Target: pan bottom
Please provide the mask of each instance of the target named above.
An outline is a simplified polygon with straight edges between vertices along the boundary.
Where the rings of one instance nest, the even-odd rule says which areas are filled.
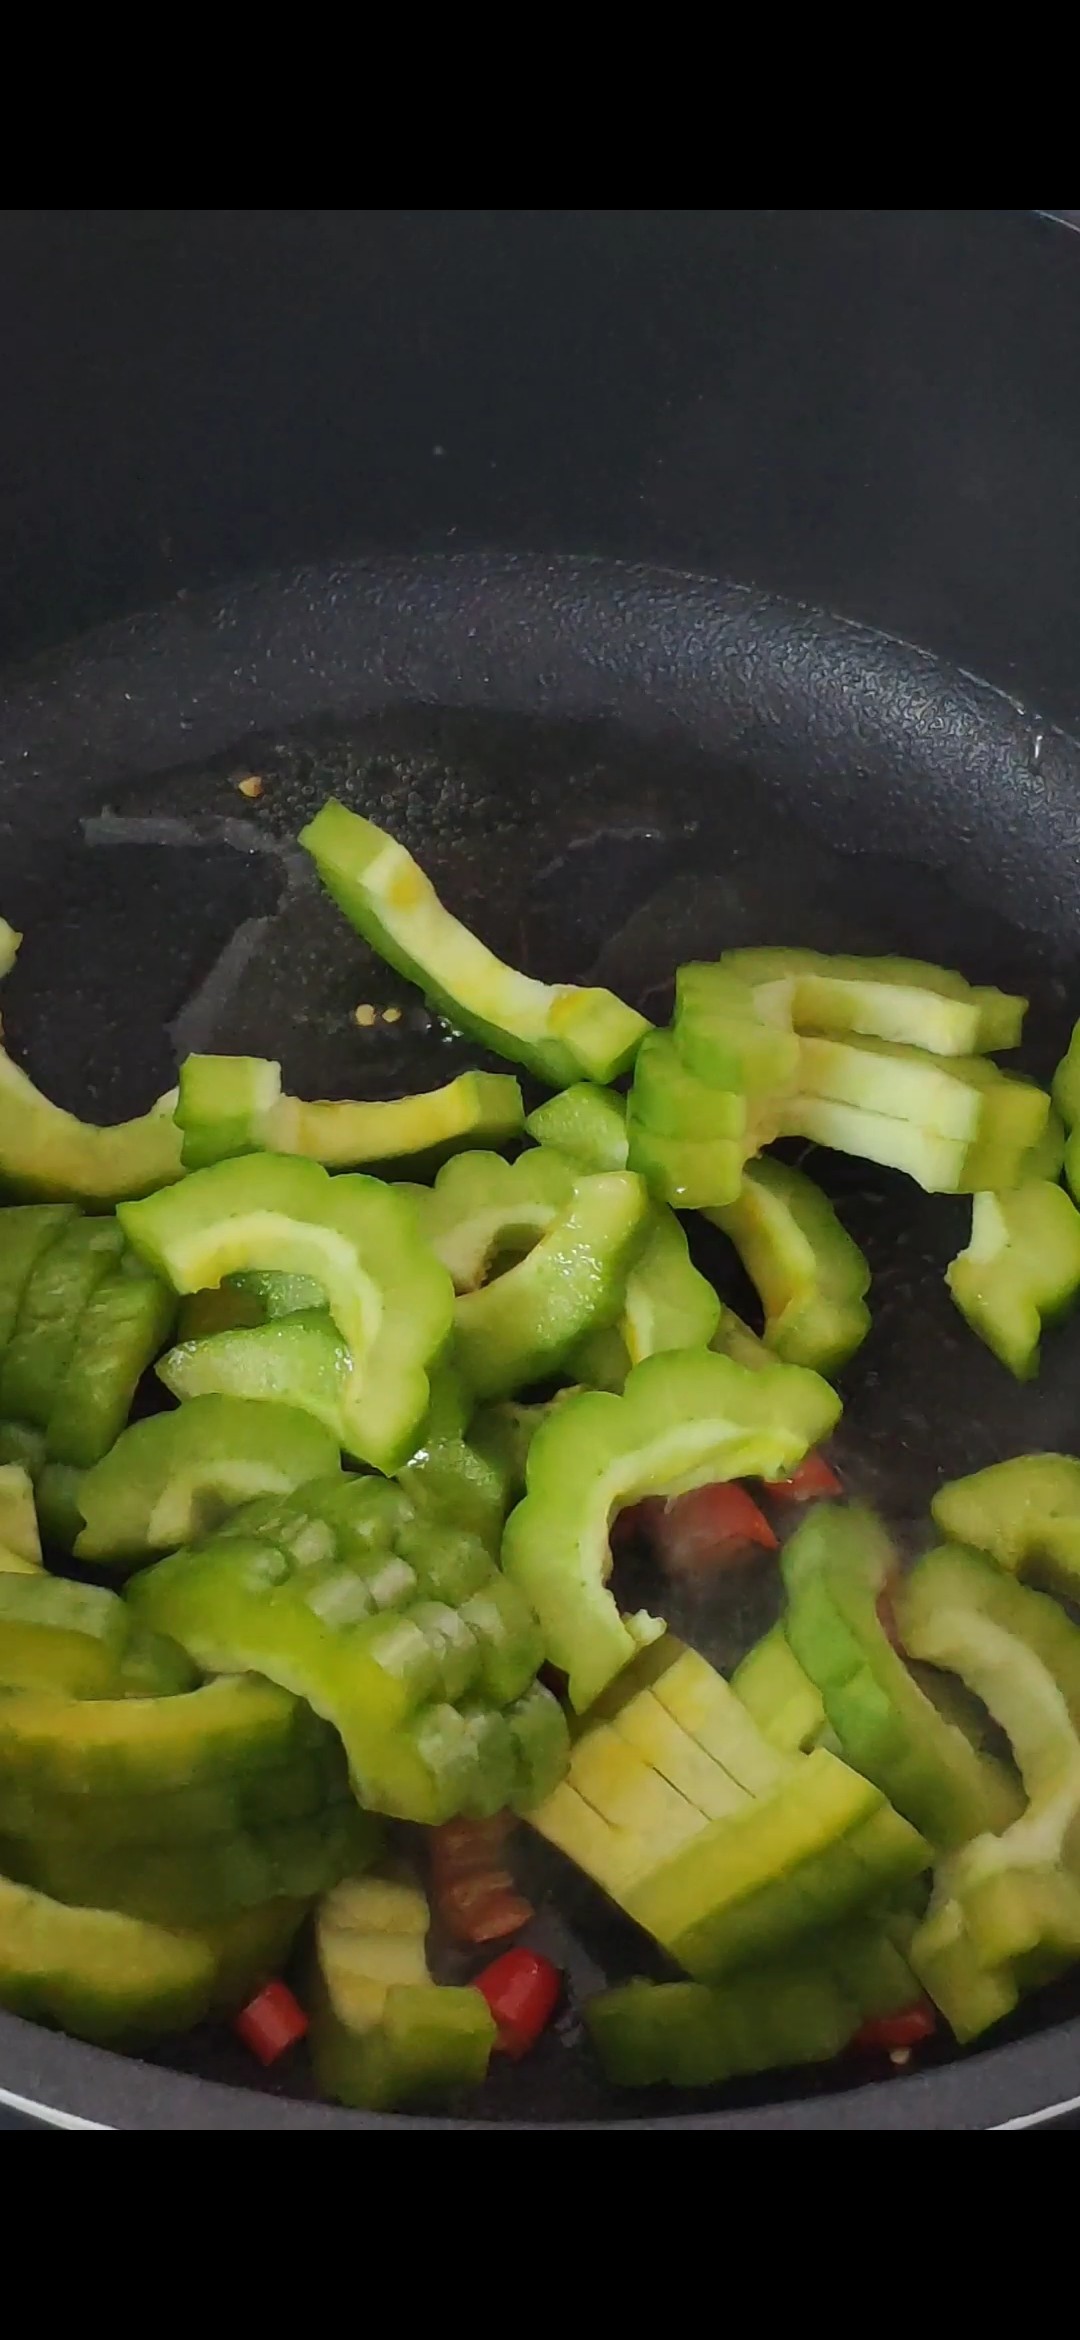
[[[489,577],[452,695],[438,675],[365,691],[361,650],[353,650],[347,689],[321,672],[302,717],[254,729],[247,692],[220,679],[220,628],[182,620],[202,750],[174,761],[184,737],[164,690],[145,739],[118,751],[114,723],[93,770],[73,741],[96,738],[95,691],[114,691],[116,650],[79,649],[53,683],[38,793],[4,833],[4,912],[27,936],[3,1003],[11,1048],[60,1102],[107,1120],[138,1111],[172,1081],[176,1054],[217,1047],[281,1058],[286,1085],[305,1095],[379,1097],[430,1086],[485,1058],[447,1030],[347,929],[293,841],[324,797],[334,793],[397,833],[422,860],[449,903],[502,953],[542,977],[604,982],[662,1018],[678,962],[757,942],[926,957],[1030,996],[1030,1041],[1018,1063],[1044,1080],[1063,1051],[1079,989],[1071,888],[1080,907],[1080,874],[1063,867],[1051,823],[1018,834],[1011,758],[1018,715],[1000,702],[999,778],[971,792],[972,740],[957,732],[954,825],[939,810],[946,748],[912,740],[917,678],[931,731],[935,690],[963,712],[968,685],[889,645],[911,697],[891,718],[909,813],[898,824],[866,739],[866,711],[837,668],[865,679],[855,631],[818,620],[820,674],[851,717],[824,778],[813,672],[781,742],[749,723],[723,648],[733,592],[679,579],[638,591],[641,658],[622,640],[633,689],[601,665],[591,691],[559,674],[560,644],[537,641],[529,689],[508,675],[494,706],[488,681],[511,580]],[[1077,1447],[1080,1419],[1080,1323],[1053,1335],[1040,1383],[1017,1388],[957,1317],[942,1272],[965,1238],[967,1208],[885,1173],[804,1147],[795,1151],[830,1194],[872,1267],[872,1333],[841,1381],[845,1410],[835,1449],[848,1488],[880,1506],[908,1551],[925,1535],[929,1497],[941,1480],[1031,1447]],[[602,1980],[649,1970],[648,1947],[555,1854],[530,1839],[521,1878],[539,1908],[530,1939],[567,1970],[571,2005],[528,2065],[496,2071],[467,2112],[486,2121],[563,2123],[707,2110],[702,2097],[612,2097],[583,2047],[579,2003]],[[780,1602],[776,1571],[766,1565],[703,1596],[655,1583],[633,1589],[727,1670],[771,1620]],[[198,2034],[129,2069],[154,2092],[172,2072],[258,2095],[271,2118],[306,2096],[302,2071],[262,2079],[232,2040]],[[844,2061],[821,2072],[749,2082],[716,2097],[718,2118],[787,2103],[793,2120],[881,2095]],[[658,613],[681,605],[698,652],[680,721],[679,657],[662,685],[662,718],[643,712],[641,673],[658,662]],[[699,713],[702,596],[716,595],[715,738]],[[737,1307],[752,1305],[721,1239],[704,1227],[693,1237],[700,1264]],[[1040,2025],[1072,2023],[1080,1998],[1064,1985],[1001,2034],[1002,2047]],[[358,640],[377,639],[388,588],[358,575]],[[0,778],[30,717],[16,683],[0,716]],[[0,2018],[0,2079],[31,2104],[13,2044],[28,2028]],[[581,625],[611,621],[595,571],[581,563]],[[285,606],[289,589],[270,587],[231,623],[254,630],[253,610]],[[997,702],[977,687],[968,727],[992,725]],[[137,674],[148,654],[125,628],[117,638]],[[408,632],[407,596],[395,586],[394,624]],[[360,1004],[401,1014],[357,1025]],[[1001,833],[1003,883],[987,882]],[[958,2073],[987,2061],[982,2052],[950,2063]],[[56,733],[66,690],[71,737]]]

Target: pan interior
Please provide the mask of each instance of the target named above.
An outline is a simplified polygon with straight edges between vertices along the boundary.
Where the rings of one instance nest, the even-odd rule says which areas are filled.
[[[1075,955],[968,893],[961,861],[948,872],[927,865],[914,806],[909,860],[876,851],[872,802],[841,851],[736,760],[635,733],[611,719],[574,720],[409,706],[243,740],[212,760],[86,792],[53,833],[12,850],[2,907],[27,938],[4,994],[4,1029],[14,1052],[61,1102],[106,1120],[137,1111],[172,1081],[176,1055],[202,1047],[278,1056],[288,1086],[305,1095],[387,1096],[433,1085],[483,1057],[449,1034],[347,928],[292,844],[299,826],[331,792],[388,826],[420,856],[449,903],[498,950],[542,977],[606,982],[654,1016],[664,1017],[677,962],[740,944],[777,943],[927,957],[1031,997],[1023,1068],[1046,1079],[1063,1048],[1080,991]],[[872,1265],[873,1332],[844,1377],[845,1413],[836,1448],[851,1487],[881,1505],[908,1550],[925,1534],[927,1500],[940,1479],[1032,1446],[1074,1446],[1080,1423],[1080,1322],[1049,1339],[1040,1382],[1018,1389],[968,1331],[947,1298],[942,1270],[966,1237],[967,1207],[879,1171],[802,1148]],[[555,1855],[530,1844],[526,1882],[541,1903],[532,1938],[568,1969],[572,1995],[649,1968],[648,1950]],[[487,2118],[569,2120],[636,2108],[606,2095],[591,2067],[574,2004],[526,2067],[495,2072],[477,2109]],[[674,1624],[718,1662],[729,1666],[776,1613],[776,1572],[768,1566],[728,1580],[707,1600],[649,1587]],[[161,2056],[173,2068],[270,2088],[230,2043],[197,2035]],[[853,2083],[847,2064],[821,2074],[749,2084],[717,2100],[739,2105]],[[748,1299],[720,1243],[695,1240],[700,1262],[737,1305]],[[355,1021],[362,1005],[401,1010],[396,1020]],[[1068,1991],[1040,2004],[1044,2015],[1072,2006]],[[257,798],[239,789],[249,775],[263,783]]]

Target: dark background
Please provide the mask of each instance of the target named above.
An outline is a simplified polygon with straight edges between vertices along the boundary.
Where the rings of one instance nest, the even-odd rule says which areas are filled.
[[[1080,727],[1080,237],[1061,215],[1023,211],[541,211],[61,210],[0,213],[0,658],[12,658],[106,618],[243,571],[357,550],[490,543],[640,556],[737,576],[875,623],[956,659],[1071,727]]]
[[[867,618],[955,657],[1070,723],[1080,722],[1080,236],[1048,214],[1017,211],[49,211],[0,216],[0,540],[0,655],[235,572],[343,550],[486,541],[637,554],[730,573]]]

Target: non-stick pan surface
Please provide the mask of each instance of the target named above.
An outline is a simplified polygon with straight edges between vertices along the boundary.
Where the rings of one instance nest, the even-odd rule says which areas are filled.
[[[540,976],[602,980],[662,1016],[676,963],[745,942],[924,955],[1031,996],[1025,1070],[1047,1077],[1080,1005],[1080,747],[987,687],[881,636],[735,586],[629,567],[461,556],[315,572],[192,601],[97,635],[8,678],[0,706],[0,906],[27,937],[3,1001],[8,1040],[43,1085],[72,1107],[108,1120],[144,1109],[188,1048],[229,1047],[281,1057],[287,1084],[306,1095],[382,1095],[431,1084],[476,1058],[353,938],[292,843],[304,818],[332,791],[386,823],[420,855],[450,902],[498,948]],[[847,1374],[839,1451],[850,1485],[879,1502],[910,1549],[941,1478],[1032,1446],[1073,1448],[1080,1433],[1080,1325],[1054,1336],[1039,1383],[1019,1389],[967,1331],[946,1296],[941,1272],[964,1238],[965,1206],[836,1157],[812,1163],[872,1263],[873,1332]],[[642,1970],[643,1947],[565,1867],[536,1849],[531,1883],[543,1902],[536,1933],[569,1969],[571,2007],[528,2066],[498,2073],[469,2113],[494,2121],[587,2121],[683,2113],[723,2121],[992,2125],[1080,2096],[1080,2024],[1067,1989],[994,2045],[914,2076],[859,2086],[851,2065],[680,2102],[607,2096],[581,2043],[575,2002],[601,1979]],[[0,2088],[105,2125],[356,2124],[362,2118],[303,2103],[303,2074],[258,2091],[239,2052],[199,2038],[149,2064],[103,2055],[0,2017]],[[689,1636],[727,1665],[771,1617],[778,1591],[768,1570],[707,1607],[663,1606]],[[359,1028],[352,1011],[364,1001],[401,1007],[400,1021]],[[723,1253],[704,1248],[701,1263],[738,1299]],[[252,773],[264,782],[256,800],[237,785]]]

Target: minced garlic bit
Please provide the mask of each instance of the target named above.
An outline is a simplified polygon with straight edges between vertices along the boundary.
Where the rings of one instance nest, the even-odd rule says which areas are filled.
[[[264,793],[264,781],[256,775],[251,775],[238,782],[239,792],[250,800],[258,800]]]
[[[899,2048],[891,2051],[889,2057],[890,2064],[898,2069],[904,2068],[911,2063],[911,2048]]]
[[[402,1009],[397,1006],[390,1006],[383,1011],[383,1019],[386,1024],[394,1025],[402,1020]]]
[[[354,1020],[361,1028],[370,1028],[377,1022],[377,1012],[374,1006],[369,1004],[361,1004],[354,1011]]]

